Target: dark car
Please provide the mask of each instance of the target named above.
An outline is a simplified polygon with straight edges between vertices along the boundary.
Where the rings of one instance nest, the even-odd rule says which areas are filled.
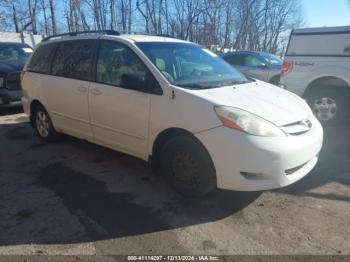
[[[277,56],[269,53],[264,52],[244,51],[239,51],[235,52],[231,52],[220,55],[224,60],[249,77],[256,78],[263,81],[278,85],[280,80],[280,72],[283,62],[284,61]]]
[[[14,102],[20,102],[22,94],[21,88],[20,77],[21,72],[28,58],[32,52],[32,49],[29,45],[20,43],[10,43],[6,42],[4,43],[0,43],[0,107]]]

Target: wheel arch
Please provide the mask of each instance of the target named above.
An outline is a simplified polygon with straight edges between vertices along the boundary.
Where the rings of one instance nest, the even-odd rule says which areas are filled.
[[[30,123],[33,128],[34,126],[34,121],[33,114],[35,109],[39,106],[41,106],[45,108],[44,106],[39,100],[35,99],[31,101],[30,106]]]
[[[304,97],[314,91],[321,86],[326,87],[324,86],[331,87],[350,87],[349,83],[348,83],[343,79],[341,77],[335,76],[321,76],[323,77],[319,77],[311,81],[308,85],[304,93]]]
[[[157,171],[159,168],[159,160],[160,152],[162,148],[168,140],[176,136],[181,135],[187,135],[194,138],[194,139],[198,140],[194,135],[194,134],[187,130],[181,128],[171,127],[173,128],[168,128],[160,132],[156,137],[153,143],[151,155],[149,155],[149,162],[153,171]]]

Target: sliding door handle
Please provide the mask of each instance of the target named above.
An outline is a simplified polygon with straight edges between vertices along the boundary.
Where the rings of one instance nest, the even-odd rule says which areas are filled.
[[[94,88],[90,90],[90,93],[94,95],[101,95],[102,93],[99,89],[95,88]]]
[[[87,88],[83,86],[79,86],[78,89],[79,92],[87,92],[88,89]]]

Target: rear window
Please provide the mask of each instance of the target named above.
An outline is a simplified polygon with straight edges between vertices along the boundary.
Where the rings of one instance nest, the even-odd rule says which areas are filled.
[[[32,51],[32,50],[29,46],[13,44],[14,45],[8,44],[0,44],[0,63],[15,62],[21,61],[25,62],[27,58],[28,58]]]
[[[96,40],[77,40],[75,41],[69,41],[60,43],[58,47],[54,58],[52,63],[52,67],[51,74],[54,75],[83,80],[91,80],[91,70],[93,62],[93,57]]]
[[[53,52],[56,46],[55,44],[48,44],[41,46],[37,49],[33,55],[32,59],[31,59],[27,70],[32,72],[43,73],[48,74],[50,70],[50,62],[52,55]]]

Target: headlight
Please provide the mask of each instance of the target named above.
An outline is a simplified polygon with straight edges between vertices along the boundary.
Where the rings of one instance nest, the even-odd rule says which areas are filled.
[[[2,77],[0,77],[0,88],[2,88],[4,83],[4,78]]]
[[[270,137],[276,137],[287,136],[280,128],[268,121],[258,116],[243,110],[236,108],[225,106],[216,106],[215,109],[216,113],[222,122],[224,126],[248,133],[252,135]]]

